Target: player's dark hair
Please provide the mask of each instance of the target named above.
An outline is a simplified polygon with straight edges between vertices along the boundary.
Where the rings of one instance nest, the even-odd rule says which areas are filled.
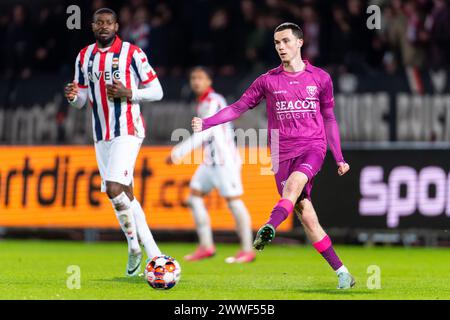
[[[295,36],[300,39],[303,39],[303,31],[297,24],[289,22],[285,22],[276,27],[274,33],[290,29],[294,35]]]
[[[213,74],[211,70],[207,67],[199,65],[197,66],[195,66],[190,69],[189,75],[192,75],[193,72],[198,71],[202,71],[208,76],[211,81],[213,80]]]
[[[96,10],[93,15],[93,21],[95,21],[95,16],[101,14],[108,13],[106,14],[111,14],[113,17],[115,22],[117,22],[117,15],[114,10],[113,10],[109,8],[101,8],[97,10]]]

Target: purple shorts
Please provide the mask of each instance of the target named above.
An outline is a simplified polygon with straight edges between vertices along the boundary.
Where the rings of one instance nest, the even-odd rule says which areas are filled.
[[[286,181],[293,172],[298,171],[304,173],[308,177],[308,181],[303,190],[299,198],[301,200],[306,198],[311,200],[311,192],[313,184],[313,178],[320,170],[324,161],[325,156],[325,152],[322,150],[314,148],[311,148],[306,150],[301,154],[297,157],[286,160],[280,163],[279,164],[278,170],[275,174],[275,178],[278,191],[281,197],[283,190]]]

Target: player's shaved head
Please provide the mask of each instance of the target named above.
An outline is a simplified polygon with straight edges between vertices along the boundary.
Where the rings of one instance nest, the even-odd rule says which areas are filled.
[[[109,8],[99,8],[101,9],[96,10],[93,15],[93,21],[95,21],[97,16],[101,14],[111,14],[113,16],[114,22],[117,22],[117,15],[114,10],[113,10]]]
[[[299,39],[303,39],[303,32],[302,30],[297,24],[289,22],[285,22],[276,27],[274,33],[276,33],[285,30],[291,30],[294,36],[298,38]]]

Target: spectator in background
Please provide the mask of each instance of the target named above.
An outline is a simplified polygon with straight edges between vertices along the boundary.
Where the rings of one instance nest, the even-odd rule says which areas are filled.
[[[319,56],[320,52],[320,23],[318,18],[317,13],[314,8],[310,5],[302,6],[301,12],[302,12],[301,16],[303,21],[302,28],[304,32],[305,39],[307,39],[304,44],[302,51],[303,57],[308,60],[313,64],[315,64],[316,60]]]
[[[121,37],[124,41],[132,42],[131,33],[132,35],[132,29],[133,13],[130,6],[126,5],[120,9],[119,14],[120,30],[119,30]]]
[[[251,0],[242,0],[239,5],[239,14],[237,15],[236,28],[238,30],[242,40],[242,43],[248,43],[250,36],[252,32],[256,27],[256,18],[257,16],[255,3]],[[249,59],[247,59],[246,52],[246,47],[241,45],[236,45],[236,51],[237,63],[235,64],[238,69],[242,71],[248,71],[248,66],[253,62]]]
[[[121,31],[122,38],[142,47],[148,54],[159,74],[184,75],[184,71],[194,65],[207,62],[221,74],[226,75],[252,70],[259,71],[278,64],[278,57],[274,54],[272,29],[281,22],[280,18],[299,23],[307,34],[304,50],[305,57],[323,66],[330,65],[340,70],[367,73],[384,67],[392,72],[398,66],[428,67],[437,68],[448,67],[449,58],[450,27],[449,0],[341,0],[331,7],[329,0],[234,0],[226,2],[226,9],[213,9],[214,0],[157,0],[124,0],[120,11]],[[1,4],[0,17],[0,35],[1,39],[0,68],[5,77],[27,78],[31,75],[72,69],[73,47],[85,46],[90,34],[90,16],[92,12],[108,4],[105,0],[83,1],[82,30],[68,30],[58,27],[65,24],[65,6],[40,2],[24,5]],[[371,31],[366,28],[367,15],[365,9],[369,3],[383,6],[382,31]],[[28,5],[34,9],[27,20],[25,12]],[[240,42],[236,43],[238,33]]]
[[[47,72],[56,70],[59,66],[60,62],[58,58],[58,38],[57,34],[60,29],[57,24],[49,7],[45,7],[40,10],[35,30],[34,37],[36,48],[34,54],[34,59],[33,68],[40,71]]]
[[[93,0],[91,5],[91,9],[93,13],[94,12],[99,9],[102,8],[106,7],[107,5],[105,0]]]
[[[153,11],[152,17],[150,21],[151,29],[151,33],[149,47],[149,57],[155,69],[160,76],[163,76],[167,74],[171,66],[171,62],[176,60],[176,58],[171,56],[173,52],[171,49],[171,44],[174,38],[172,37],[175,33],[172,28],[173,16],[171,9],[166,3],[161,2],[157,4]]]
[[[394,11],[393,6],[387,5],[383,7],[381,25],[380,37],[382,41],[385,45],[386,49],[383,55],[382,61],[382,65],[385,72],[389,74],[393,74],[397,72],[398,68],[398,63],[400,59],[400,52],[394,48],[388,45],[389,41],[388,36],[390,28],[391,28],[395,25],[394,20]]]
[[[146,1],[144,0],[130,0],[126,1],[128,2],[130,6],[133,11],[138,10],[140,8],[145,6],[146,5]]]
[[[7,30],[9,22],[9,18],[7,14],[2,12],[0,14],[0,39],[6,39]],[[5,43],[4,41],[0,41],[0,70],[5,70],[6,66],[5,61],[6,57],[6,48]],[[5,75],[1,75],[0,78],[1,78]]]
[[[150,31],[151,29],[148,18],[149,14],[146,7],[142,6],[137,8],[134,14],[133,18],[133,22],[130,34],[130,42],[141,48],[147,55],[149,50],[149,45]]]
[[[210,58],[210,46],[209,31],[210,23],[209,19],[211,12],[210,13],[211,8],[207,0],[192,0],[185,3],[183,7],[183,12],[182,14],[185,21],[183,33],[190,36],[189,41],[181,41],[186,45],[182,49],[184,54],[181,56],[185,55],[189,56],[189,60],[181,57],[176,60],[183,59],[186,67],[187,67],[199,64],[206,64]]]
[[[450,17],[448,5],[445,0],[433,0],[434,7],[426,19],[425,28],[429,35],[428,41],[429,45],[427,59],[431,68],[437,69],[449,66],[450,54],[449,46],[450,44]]]
[[[234,47],[235,35],[230,32],[229,14],[226,9],[220,8],[213,13],[210,20],[210,34],[211,48],[210,61],[216,72],[220,75],[228,76],[235,73],[234,60],[235,62]]]
[[[407,22],[405,30],[406,38],[406,44],[404,53],[403,57],[405,66],[422,67],[425,59],[425,43],[428,37],[424,29],[424,19],[422,19],[421,14],[415,2],[410,0],[404,4],[403,9],[407,19]]]
[[[424,58],[424,49],[420,46],[418,34],[420,25],[419,16],[412,1],[408,1],[403,5],[402,0],[392,0],[392,17],[385,15],[386,18],[390,19],[389,23],[387,23],[387,37],[389,46],[393,49],[402,65],[407,66],[419,67],[422,65]]]
[[[328,53],[329,57],[329,63],[334,66],[338,66],[341,71],[344,71],[342,67],[345,57],[346,51],[349,45],[350,39],[350,26],[348,22],[345,10],[340,6],[334,6],[332,10],[332,14],[333,18],[331,26],[330,45],[330,49]]]
[[[345,62],[349,68],[350,71],[357,72],[361,72],[365,73],[369,71],[366,61],[366,55],[371,48],[371,32],[366,26],[366,16],[361,0],[347,0],[348,19],[348,23],[350,27],[349,38]]]
[[[264,52],[266,48],[266,39],[273,33],[267,27],[267,17],[265,13],[259,13],[256,18],[256,26],[254,30],[249,34],[248,41],[246,44],[246,57],[252,67],[253,71],[259,71],[265,69],[264,60]]]
[[[33,37],[24,7],[23,5],[14,5],[12,12],[12,17],[11,22],[7,27],[4,40],[4,47],[7,48],[5,55],[6,74],[8,79],[13,79],[20,78],[25,79],[31,77],[31,59],[33,52]]]
[[[265,37],[262,58],[264,62],[265,67],[274,67],[278,66],[280,62],[278,55],[274,49],[275,43],[274,45],[273,30],[284,21],[280,18],[282,13],[271,13],[266,16],[266,31],[267,31],[264,35]]]

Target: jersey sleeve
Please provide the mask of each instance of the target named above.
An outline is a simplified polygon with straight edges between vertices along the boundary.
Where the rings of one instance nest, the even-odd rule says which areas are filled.
[[[215,114],[221,109],[219,101],[215,99],[210,99],[208,102],[208,108],[203,112],[198,114],[199,117],[203,119],[209,117],[213,116]]]
[[[77,56],[75,63],[75,70],[74,81],[77,82],[79,88],[87,88],[88,86],[88,79],[84,71],[83,64],[85,56],[86,49],[82,49]]]
[[[175,163],[179,163],[180,160],[195,149],[201,146],[204,142],[208,140],[212,133],[207,131],[203,131],[201,132],[195,133],[185,140],[181,142],[174,147],[171,152],[172,161]]]
[[[262,75],[257,78],[244,93],[241,97],[237,103],[242,107],[243,107],[248,110],[248,109],[252,109],[258,105],[265,96],[264,83],[264,75]]]
[[[265,96],[264,83],[264,79],[262,75],[255,80],[252,84],[244,93],[239,100],[229,106],[222,109],[210,117],[203,119],[202,124],[202,130],[205,130],[211,127],[227,122],[232,121],[240,117],[240,115],[249,110],[257,106]]]
[[[324,109],[328,108],[332,108],[335,106],[334,105],[333,84],[330,76],[327,72],[323,79],[322,85],[319,97],[320,103],[321,108]]]
[[[132,61],[132,66],[138,77],[141,85],[145,85],[151,82],[158,77],[157,76],[156,73],[149,63],[147,56],[142,50],[138,48],[134,53]]]

